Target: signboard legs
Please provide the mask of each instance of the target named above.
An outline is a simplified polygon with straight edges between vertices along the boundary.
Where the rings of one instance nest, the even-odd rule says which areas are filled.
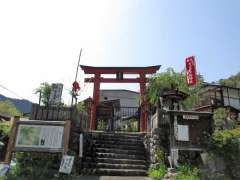
[[[15,116],[11,121],[11,132],[10,130],[11,136],[9,138],[7,149],[7,151],[5,157],[5,163],[10,164],[11,160],[12,153],[12,149],[13,149],[16,138],[17,137],[12,135],[16,134],[17,128],[17,121],[21,120],[20,119],[20,117],[19,116]]]

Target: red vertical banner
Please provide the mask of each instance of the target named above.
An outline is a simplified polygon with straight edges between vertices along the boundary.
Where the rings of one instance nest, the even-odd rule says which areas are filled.
[[[188,86],[192,86],[196,85],[197,81],[196,67],[195,58],[194,56],[190,56],[192,57],[187,57],[185,61],[186,65],[186,79]]]

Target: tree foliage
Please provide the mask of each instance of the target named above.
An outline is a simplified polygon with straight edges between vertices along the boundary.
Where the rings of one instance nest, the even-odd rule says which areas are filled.
[[[239,88],[240,88],[240,72],[235,75],[228,77],[230,78],[225,79],[221,79],[219,80],[219,84],[232,87]]]
[[[10,131],[10,122],[8,121],[4,122],[1,122],[0,125],[0,139],[2,136],[6,136],[9,135]]]
[[[86,112],[86,108],[84,102],[79,102],[76,104],[76,108],[78,112]]]
[[[1,147],[2,148],[7,144],[9,133],[10,135],[10,122],[6,121],[7,122],[1,122],[0,125],[0,154],[2,153],[1,151]],[[1,158],[1,154],[0,156]]]
[[[0,112],[4,114],[6,114],[12,116],[19,116],[21,115],[20,111],[18,111],[14,104],[10,101],[0,101]]]
[[[200,75],[198,75],[198,82],[196,86],[192,88],[188,87],[187,83],[186,82],[186,77],[184,71],[180,73],[179,72],[175,72],[173,68],[168,68],[165,72],[159,73],[154,76],[150,78],[149,83],[147,89],[147,98],[151,104],[155,104],[156,103],[158,98],[162,95],[163,91],[173,89],[177,89],[191,95],[182,103],[184,108],[187,109],[193,108],[196,104],[198,99],[197,92],[203,83],[203,77]]]
[[[58,172],[59,165],[61,160],[61,156],[60,154],[56,154],[33,152],[30,153],[26,152],[17,152],[14,156],[15,162],[16,160],[16,165],[12,167],[12,168],[7,175],[7,179],[15,179],[20,180],[29,179],[38,179],[42,180],[47,179],[53,179],[55,174],[59,173]]]
[[[223,159],[226,166],[224,173],[233,177],[233,179],[239,179],[240,175],[240,163],[239,165],[240,159],[240,127],[238,127],[236,122],[235,121],[230,119],[229,113],[230,112],[223,108],[219,108],[214,111],[213,116],[215,126],[215,130],[210,139],[208,143],[208,150],[213,156],[214,157],[222,158]]]
[[[42,83],[41,83],[39,87],[35,90],[35,94],[37,94],[41,93],[41,102],[46,106],[47,106],[49,101],[51,90],[51,85],[49,83],[45,82],[44,82]]]
[[[224,108],[219,108],[215,110],[214,109],[213,118],[216,131],[217,130],[232,129],[236,127],[236,125],[235,121],[230,119],[229,112]]]
[[[210,140],[209,147],[209,151],[218,157],[223,158],[224,161],[227,168],[226,173],[231,176],[235,179],[239,179],[240,177],[240,150],[240,127],[238,127],[234,129],[228,129],[217,131],[215,131]]]

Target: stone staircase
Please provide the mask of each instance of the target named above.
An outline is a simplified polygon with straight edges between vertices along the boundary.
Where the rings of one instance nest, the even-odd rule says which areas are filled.
[[[92,132],[89,137],[89,138],[86,150],[85,157],[83,164],[83,170],[84,174],[89,174],[111,176],[147,176],[147,167],[148,169],[146,158],[145,151],[143,143],[143,135],[145,134],[139,133],[122,133]]]

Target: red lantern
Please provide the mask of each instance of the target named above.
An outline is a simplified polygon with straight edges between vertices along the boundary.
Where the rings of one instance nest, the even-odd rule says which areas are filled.
[[[72,88],[74,92],[76,92],[80,90],[80,86],[78,82],[76,81],[74,81],[72,85]]]

